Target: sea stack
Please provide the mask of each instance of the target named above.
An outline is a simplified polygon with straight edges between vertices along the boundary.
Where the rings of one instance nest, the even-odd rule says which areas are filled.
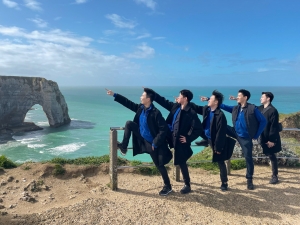
[[[28,126],[32,125],[37,126],[32,123],[24,123],[24,120],[28,111],[36,104],[41,105],[48,119],[49,125],[52,127],[58,127],[70,123],[70,118],[68,114],[68,107],[63,95],[62,95],[56,82],[44,78],[36,77],[1,76],[0,77],[0,130],[19,128],[23,127],[28,130]]]

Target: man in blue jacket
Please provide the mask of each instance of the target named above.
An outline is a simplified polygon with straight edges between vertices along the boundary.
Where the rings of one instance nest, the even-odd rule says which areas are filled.
[[[159,195],[165,196],[169,194],[172,190],[168,173],[164,165],[170,162],[172,155],[167,143],[167,135],[169,131],[168,126],[161,113],[153,104],[154,94],[152,90],[144,88],[144,92],[140,98],[142,104],[137,104],[131,101],[119,94],[115,93],[110,90],[107,90],[107,95],[113,96],[115,101],[136,113],[133,121],[127,121],[125,126],[124,135],[122,142],[117,144],[123,156],[127,153],[127,148],[132,134],[133,156],[138,154],[149,153],[155,165],[161,174],[164,182],[164,187],[159,193]]]
[[[267,122],[265,118],[255,105],[248,103],[251,95],[249,91],[241,88],[238,92],[237,101],[238,105],[234,106],[230,106],[223,104],[220,105],[220,108],[232,114],[232,119],[233,127],[227,126],[227,135],[236,139],[237,139],[242,149],[242,151],[246,160],[247,172],[246,171],[247,187],[250,191],[254,189],[253,181],[254,165],[252,155],[253,145],[252,140],[257,140],[263,131],[265,127]],[[204,101],[210,99],[206,97],[202,97],[201,100]]]

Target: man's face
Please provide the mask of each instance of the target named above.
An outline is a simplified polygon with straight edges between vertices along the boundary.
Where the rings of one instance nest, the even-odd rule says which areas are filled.
[[[241,104],[245,103],[247,101],[247,97],[243,95],[243,94],[239,92],[237,98],[237,102]]]
[[[183,103],[187,102],[187,97],[185,97],[182,95],[180,93],[176,100],[178,104],[179,103],[180,104],[185,104]]]
[[[144,104],[148,104],[150,102],[150,98],[147,98],[147,96],[146,92],[143,92],[140,98],[141,104],[146,105]]]
[[[218,106],[218,102],[215,97],[216,96],[212,95],[209,100],[208,102],[208,106],[211,107],[217,107]]]
[[[269,98],[264,94],[263,93],[260,99],[261,104],[265,104],[269,102],[270,100],[270,98]]]

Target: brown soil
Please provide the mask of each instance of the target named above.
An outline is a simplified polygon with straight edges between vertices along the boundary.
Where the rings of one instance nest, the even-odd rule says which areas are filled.
[[[157,195],[162,186],[161,176],[146,176],[132,173],[132,169],[119,173],[118,180],[119,189],[115,192],[108,188],[109,179],[108,170],[108,165],[94,166],[79,166],[69,165],[65,166],[66,173],[57,177],[51,175],[55,165],[49,164],[34,163],[25,165],[12,169],[0,171],[0,209],[0,221],[0,225],[22,224],[100,224],[228,224],[300,224],[300,175],[299,168],[280,168],[279,175],[280,183],[275,185],[268,184],[271,172],[270,167],[256,166],[254,183],[256,188],[253,192],[246,189],[245,170],[233,171],[229,178],[229,190],[225,192],[220,191],[219,175],[199,169],[190,169],[193,191],[189,194],[183,195],[179,192],[184,183],[172,181],[174,191],[165,197]],[[31,198],[32,202],[24,201],[24,187]],[[31,185],[35,179],[36,188],[31,191]]]

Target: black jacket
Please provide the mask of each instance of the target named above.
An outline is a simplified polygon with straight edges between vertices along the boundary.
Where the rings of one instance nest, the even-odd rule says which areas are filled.
[[[211,123],[210,124],[210,131],[211,139],[210,144],[213,151],[213,162],[223,161],[226,160],[231,157],[233,151],[234,143],[233,145],[228,143],[229,141],[234,142],[234,140],[229,140],[227,141],[226,135],[227,125],[227,121],[225,116],[223,112],[220,108],[217,108],[214,113],[214,116]],[[200,106],[193,103],[191,103],[191,107],[199,114],[203,116],[203,120],[202,124],[203,128],[205,128],[210,111],[209,106]],[[222,153],[220,154],[216,154],[215,151],[220,152]]]
[[[277,109],[271,104],[266,108],[268,109],[264,110],[264,106],[262,105],[258,108],[260,112],[264,115],[267,121],[267,124],[265,128],[260,137],[261,146],[262,146],[264,155],[265,154],[276,153],[280,151],[281,151],[281,141],[279,133],[279,115]],[[265,143],[269,142],[268,141],[275,143],[274,147],[270,148],[268,148],[268,147]]]
[[[179,165],[185,163],[192,156],[193,152],[191,148],[191,142],[198,138],[203,131],[201,123],[198,117],[196,112],[191,108],[190,102],[182,111],[181,109],[178,134],[176,137],[172,136],[173,143],[176,145],[172,146],[172,144],[169,140],[169,144],[175,149],[174,164]],[[172,124],[173,119],[174,115],[177,110],[181,106],[180,104],[168,101],[168,100],[156,93],[155,94],[154,102],[155,101],[170,112],[166,120],[167,124]],[[182,143],[179,141],[180,135],[186,137],[186,143]],[[170,133],[171,136],[174,133]],[[175,142],[174,140],[175,137]]]
[[[158,147],[150,154],[154,154],[156,160],[153,162],[157,165],[164,165],[170,162],[172,158],[172,154],[168,146],[166,138],[167,138],[167,134],[169,129],[166,122],[162,116],[161,112],[153,105],[153,106],[148,115],[147,120],[148,126],[151,134],[154,139],[153,144]],[[141,106],[143,104],[137,104],[129,100],[123,96],[119,94],[117,94],[114,100],[136,113],[133,122],[139,124],[139,118],[141,114],[143,109]],[[132,136],[133,156],[138,154],[149,153],[149,151],[145,145],[145,142],[141,141],[134,135]]]

